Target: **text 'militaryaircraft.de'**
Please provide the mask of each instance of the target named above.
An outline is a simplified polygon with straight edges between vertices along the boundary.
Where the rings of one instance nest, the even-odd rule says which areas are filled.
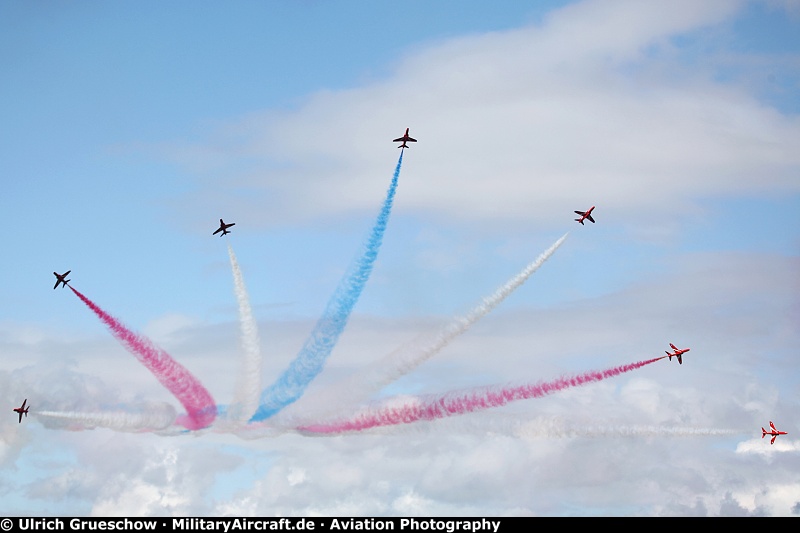
[[[770,431],[765,430],[762,426],[762,440],[767,434],[772,436],[770,444],[773,444],[778,435],[784,435],[788,433],[783,431],[778,431],[772,421],[768,422],[771,429]]]
[[[686,353],[686,352],[690,351],[690,348],[682,349],[677,348],[674,344],[670,343],[671,348],[674,349],[672,353],[665,351],[668,356],[670,361],[673,356],[676,356],[679,364],[682,364],[682,354]]]
[[[26,409],[26,405],[27,399],[25,399],[20,407],[16,408],[13,409],[14,412],[18,413],[19,417],[19,422],[17,423],[21,423],[22,418],[23,414],[27,417],[29,406]]]
[[[232,233],[227,229],[234,225],[236,224],[234,223],[227,223],[229,224],[224,223],[223,219],[220,219],[220,226],[217,230],[212,233],[212,235],[217,233],[222,232],[220,236],[221,237],[229,233]]]
[[[63,274],[59,274],[55,272],[52,273],[56,276],[57,280],[54,286],[55,290],[61,282],[62,285],[63,283],[62,288],[66,286],[66,285],[70,280],[66,279],[65,280],[66,276],[70,274],[71,270],[69,270]]]
[[[401,144],[397,147],[400,148],[404,148],[408,147],[406,143],[409,142],[417,142],[417,140],[409,136],[409,128],[407,128],[404,135],[401,137],[394,139],[393,142],[401,142]]]
[[[578,222],[582,225],[584,224],[584,220],[588,219],[590,222],[595,223],[595,221],[591,215],[592,212],[595,206],[591,206],[587,211],[581,211],[575,210],[574,212],[581,217],[574,220]]]

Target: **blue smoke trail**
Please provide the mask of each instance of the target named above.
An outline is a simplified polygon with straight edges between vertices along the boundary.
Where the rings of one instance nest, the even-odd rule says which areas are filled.
[[[402,150],[384,203],[365,247],[363,255],[355,262],[348,273],[344,276],[329,302],[324,313],[295,359],[277,380],[268,388],[262,392],[260,405],[250,421],[258,422],[270,417],[299,398],[311,382],[321,371],[326,360],[344,329],[351,313],[370,275],[379,250],[388,221],[398,182],[404,150]]]

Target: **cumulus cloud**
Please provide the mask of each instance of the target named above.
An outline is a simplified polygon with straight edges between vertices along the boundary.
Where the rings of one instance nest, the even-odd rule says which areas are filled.
[[[237,174],[237,161],[244,158],[261,162],[257,169],[233,179],[259,193],[247,216],[280,224],[373,207],[377,176],[387,175],[386,156],[394,149],[389,141],[408,127],[420,142],[411,147],[406,169],[415,175],[403,182],[403,210],[456,221],[551,220],[580,197],[636,216],[663,205],[686,211],[697,196],[798,191],[795,170],[800,160],[794,148],[800,140],[800,121],[767,108],[742,87],[718,81],[713,64],[689,70],[680,59],[679,34],[698,40],[706,27],[730,21],[742,2],[671,2],[658,5],[594,0],[570,5],[538,23],[514,30],[458,38],[414,52],[401,59],[387,79],[347,90],[319,92],[295,110],[249,116],[215,135],[237,139],[220,147],[210,138],[208,143],[184,148],[192,153],[215,153],[218,159],[203,170]]]

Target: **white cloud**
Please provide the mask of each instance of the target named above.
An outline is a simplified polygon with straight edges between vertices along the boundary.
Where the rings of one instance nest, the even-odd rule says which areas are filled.
[[[191,148],[196,151],[217,153],[217,164],[235,174],[238,160],[251,157],[263,164],[234,183],[265,191],[247,200],[253,202],[247,217],[283,223],[372,207],[391,170],[390,154],[398,152],[389,141],[407,126],[418,140],[405,154],[401,190],[403,212],[424,212],[448,220],[551,220],[580,204],[595,203],[636,216],[665,204],[676,210],[689,209],[695,197],[716,194],[796,192],[800,122],[766,107],[742,88],[714,80],[713,64],[705,70],[686,69],[671,38],[730,20],[741,2],[674,2],[654,3],[592,1],[573,4],[547,18],[541,25],[456,39],[411,53],[400,62],[389,79],[349,90],[317,93],[295,111],[250,116],[218,135],[225,140]]]
[[[739,443],[736,449],[736,453],[745,454],[756,454],[764,456],[770,459],[776,454],[800,451],[800,442],[790,439],[785,436],[779,436],[776,440],[774,444],[767,446],[771,437],[767,436],[759,439],[753,439],[745,442]]]

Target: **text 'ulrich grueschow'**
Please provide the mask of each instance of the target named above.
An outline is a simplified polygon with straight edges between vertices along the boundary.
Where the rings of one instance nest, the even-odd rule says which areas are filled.
[[[84,519],[76,518],[68,519],[54,518],[50,519],[40,518],[19,518],[16,525],[17,529],[24,531],[64,531],[68,529],[72,531],[155,531],[159,523],[155,520],[123,519]],[[2,531],[12,531],[3,522]]]

